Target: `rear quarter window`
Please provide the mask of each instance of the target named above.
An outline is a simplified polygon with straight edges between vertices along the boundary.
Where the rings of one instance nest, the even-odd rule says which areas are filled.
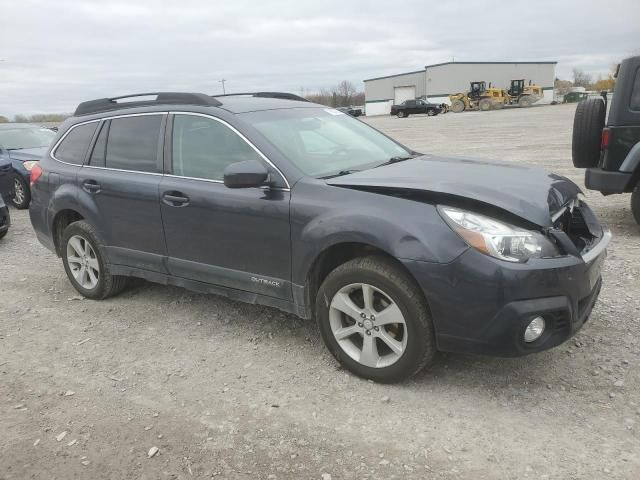
[[[67,163],[79,165],[83,163],[86,154],[98,124],[98,122],[93,122],[72,128],[55,150],[54,157],[59,160]]]

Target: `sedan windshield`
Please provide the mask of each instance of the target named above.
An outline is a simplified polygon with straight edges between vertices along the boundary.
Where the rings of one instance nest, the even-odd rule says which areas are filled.
[[[295,108],[291,109],[261,111],[244,114],[243,117],[273,144],[278,150],[307,175],[317,177],[327,176],[344,172],[350,172],[379,165],[393,158],[404,157],[411,155],[409,151],[369,126],[338,110],[327,108]]]
[[[47,147],[56,135],[56,133],[46,128],[35,126],[31,128],[20,127],[16,128],[4,128],[0,129],[0,147],[9,150],[24,149],[42,147]]]

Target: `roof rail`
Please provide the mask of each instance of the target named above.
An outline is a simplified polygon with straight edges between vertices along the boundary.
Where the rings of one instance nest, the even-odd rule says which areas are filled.
[[[289,100],[309,102],[306,98],[293,94],[285,92],[249,92],[247,93],[234,93],[219,95],[213,95],[214,98],[220,97],[239,96],[250,96],[264,98],[272,98]]]
[[[103,98],[80,103],[76,109],[74,115],[78,116],[102,112],[135,107],[149,106],[171,104],[169,105],[180,104],[198,105],[209,106],[220,106],[221,102],[208,95],[200,93],[164,92],[154,92],[152,93],[142,93],[109,98]],[[146,99],[134,101],[117,102],[120,100],[141,97],[149,97],[155,95],[155,99]]]

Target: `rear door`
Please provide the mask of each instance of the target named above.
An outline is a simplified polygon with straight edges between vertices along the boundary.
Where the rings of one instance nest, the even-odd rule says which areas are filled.
[[[81,201],[93,206],[97,227],[105,245],[110,263],[165,273],[164,261],[166,255],[158,192],[159,184],[162,177],[162,145],[166,116],[163,112],[115,117],[102,122],[87,164],[82,167],[77,175],[82,197]]]
[[[290,193],[285,180],[245,138],[229,125],[221,120],[203,115],[182,113],[173,115],[169,122],[167,156],[171,159],[160,187],[162,215],[169,258],[168,262],[170,273],[175,276],[283,299],[291,299],[291,286],[289,205]],[[257,160],[264,163],[271,173],[276,188],[250,188],[230,189],[223,184],[223,173],[226,165],[245,160]]]

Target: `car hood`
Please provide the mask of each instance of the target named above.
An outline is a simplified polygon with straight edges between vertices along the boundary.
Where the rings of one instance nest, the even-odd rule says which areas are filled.
[[[330,185],[376,191],[384,194],[386,189],[393,191],[403,190],[430,193],[442,198],[455,197],[491,205],[543,227],[549,227],[553,225],[552,216],[561,209],[581,192],[578,186],[567,178],[540,169],[513,164],[465,158],[449,158],[425,155],[420,157],[326,180]]]
[[[20,149],[10,150],[9,155],[11,159],[22,161],[39,161],[46,153],[49,147],[38,147],[36,148]]]

